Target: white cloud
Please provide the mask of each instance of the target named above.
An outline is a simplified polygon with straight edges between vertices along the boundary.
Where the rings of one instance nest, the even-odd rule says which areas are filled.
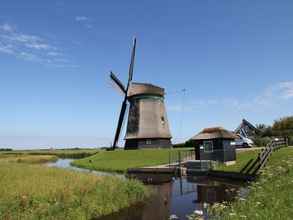
[[[14,52],[12,48],[8,45],[2,45],[0,42],[0,52],[12,55],[13,53],[14,55]]]
[[[54,56],[52,57],[60,56],[63,54],[59,52],[57,52],[51,51],[46,54],[49,56]]]
[[[93,28],[92,21],[89,17],[83,16],[76,16],[75,19],[75,21],[79,22],[81,24],[85,27],[89,29]]]
[[[282,81],[284,82],[279,82],[266,88],[264,91],[253,100],[255,104],[262,105],[271,105],[276,103],[280,101],[283,101],[293,98],[293,81]]]
[[[18,58],[29,61],[58,66],[66,67],[66,65],[73,66],[64,56],[62,52],[56,47],[49,43],[48,40],[37,35],[25,34],[18,31],[9,24],[2,24],[0,27],[0,52],[8,55],[12,55]],[[66,62],[63,61],[66,60]]]
[[[12,26],[6,23],[1,25],[0,26],[0,30],[8,32],[12,32],[14,29]]]
[[[177,112],[190,112],[194,110],[195,109],[191,106],[183,105],[185,106],[177,104],[176,104],[174,105],[170,105],[166,108],[168,108],[168,111]]]
[[[288,99],[293,99],[293,81],[285,81],[283,82],[279,82],[275,84],[263,89],[264,90],[254,97],[246,98],[248,97],[238,98],[233,97],[213,98],[198,99],[192,100],[188,100],[182,104],[172,104],[167,107],[168,111],[177,112],[187,112],[199,110],[202,110],[206,108],[211,108],[226,107],[232,109],[239,110],[243,110],[262,109],[265,107],[269,107],[277,105],[283,102],[288,101]]]
[[[293,98],[293,81],[287,81],[279,83],[279,87],[281,91],[281,97],[285,99]]]
[[[89,18],[85,16],[77,16],[76,15],[75,20],[79,22],[80,21],[85,21],[89,20]]]

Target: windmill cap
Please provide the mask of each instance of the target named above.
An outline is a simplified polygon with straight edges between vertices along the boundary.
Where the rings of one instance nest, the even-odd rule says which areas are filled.
[[[130,97],[140,95],[151,95],[164,96],[164,89],[160,87],[156,86],[152,84],[144,83],[138,83],[134,82],[130,84],[130,87],[128,91],[128,97]]]

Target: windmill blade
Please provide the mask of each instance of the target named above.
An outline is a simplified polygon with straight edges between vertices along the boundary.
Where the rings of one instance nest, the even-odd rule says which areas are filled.
[[[117,143],[119,138],[122,126],[124,119],[125,114],[127,106],[127,99],[124,99],[123,103],[122,104],[120,113],[117,127],[114,140],[112,148],[115,149],[117,147]]]
[[[132,81],[133,76],[134,62],[135,58],[136,46],[136,38],[134,38],[133,47],[132,49],[131,60],[129,68],[129,75],[128,86],[131,80]]]
[[[124,94],[126,94],[126,90],[124,86],[120,80],[119,81],[118,77],[116,77],[114,73],[111,71],[110,73],[110,77],[115,86],[119,88],[122,92]]]

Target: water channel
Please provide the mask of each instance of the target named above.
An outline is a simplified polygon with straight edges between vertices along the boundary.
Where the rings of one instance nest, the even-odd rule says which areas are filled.
[[[182,178],[172,178],[172,181],[153,185],[149,185],[154,190],[154,195],[149,200],[142,204],[138,204],[132,207],[122,210],[119,212],[97,219],[100,220],[165,220],[170,219],[170,215],[173,219],[188,220],[186,216],[191,214],[195,211],[205,214],[205,204],[212,204],[216,202],[231,201],[237,196],[245,197],[247,193],[247,188],[242,183],[236,182],[229,182],[217,179],[217,180],[204,177],[191,177],[189,178],[186,177]],[[96,175],[112,175],[122,178],[126,177],[123,175],[104,172],[92,171],[71,166],[72,159],[60,159],[53,163],[49,163],[48,166],[84,172],[92,173]]]

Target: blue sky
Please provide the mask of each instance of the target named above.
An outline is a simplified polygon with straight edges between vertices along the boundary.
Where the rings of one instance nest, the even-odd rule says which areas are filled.
[[[205,127],[220,125],[231,130],[237,127],[243,117],[254,124],[259,123],[271,124],[275,119],[292,114],[293,100],[293,1],[196,1],[192,0],[178,1],[169,0],[165,1],[111,1],[34,1],[27,1],[1,1],[0,14],[0,104],[0,146],[19,148],[91,146],[108,145],[112,141],[122,97],[109,83],[109,70],[113,70],[122,80],[126,81],[133,35],[137,37],[138,41],[134,75],[134,81],[149,82],[166,88],[166,104],[174,143],[190,137]],[[185,88],[187,93],[180,92]]]

